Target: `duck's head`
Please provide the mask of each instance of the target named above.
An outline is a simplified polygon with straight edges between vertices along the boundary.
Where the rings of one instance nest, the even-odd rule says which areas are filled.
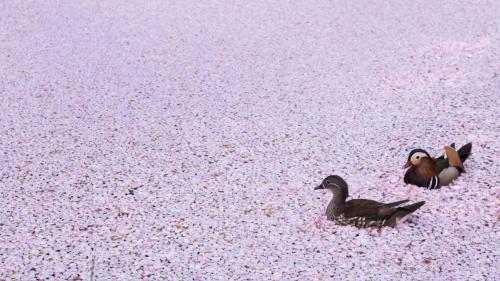
[[[419,166],[424,158],[430,158],[430,157],[429,153],[422,149],[413,149],[409,154],[407,161],[403,168],[407,168],[411,166]]]
[[[345,201],[347,199],[348,195],[348,185],[340,176],[336,175],[330,175],[323,180],[321,184],[314,188],[315,190],[324,189],[330,190],[333,194],[333,196],[340,199]]]

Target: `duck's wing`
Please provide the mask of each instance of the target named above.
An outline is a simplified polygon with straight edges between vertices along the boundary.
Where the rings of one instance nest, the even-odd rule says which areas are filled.
[[[408,215],[414,212],[418,209],[425,204],[425,201],[422,201],[415,203],[401,207],[398,207],[396,212],[387,220],[385,221],[383,225],[386,226],[394,227],[403,220]]]
[[[462,163],[470,156],[472,147],[472,143],[467,143],[467,144],[463,146],[459,149],[457,150],[458,156],[459,156]],[[449,163],[448,158],[446,158],[442,155],[434,159],[435,162],[438,168],[438,173],[439,173],[450,166]],[[455,149],[455,147],[454,143],[450,145],[451,148]]]
[[[386,204],[372,200],[364,199],[354,199],[346,202],[347,205],[344,211],[344,215],[346,218],[361,217],[371,220],[378,220],[382,221],[389,218],[393,214],[396,212],[396,209],[386,206]],[[388,203],[391,204],[399,203],[400,202]]]
[[[389,203],[384,204],[384,206],[391,208],[396,207],[404,203],[405,203],[409,202],[408,198],[407,200],[403,200]]]
[[[362,225],[375,226],[381,227],[386,226],[394,227],[406,216],[412,213],[426,203],[423,201],[400,207],[389,207],[392,206],[397,206],[409,201],[407,200],[403,200],[390,203],[383,203],[372,200],[362,199],[355,199],[346,202],[347,206],[344,212],[346,219],[355,221],[356,226]]]
[[[440,156],[435,158],[434,159],[435,165],[436,163],[438,173],[447,168],[448,166],[449,168],[449,163],[447,157],[446,159],[444,154]],[[455,149],[455,143],[450,144],[451,149],[452,148]]]
[[[444,158],[444,156],[440,156],[439,158],[435,158],[434,161],[436,164],[438,173],[439,173],[445,169],[449,167],[449,163],[447,158]]]

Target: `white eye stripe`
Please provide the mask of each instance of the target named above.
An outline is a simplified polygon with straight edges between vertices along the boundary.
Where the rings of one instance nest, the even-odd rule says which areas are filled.
[[[328,181],[326,181],[326,183],[333,186],[337,188],[340,188],[340,186],[335,183]],[[322,184],[324,188],[325,188],[324,184]]]
[[[428,157],[425,153],[421,152],[417,152],[413,154],[411,158],[412,163],[413,161],[418,160],[422,158]]]

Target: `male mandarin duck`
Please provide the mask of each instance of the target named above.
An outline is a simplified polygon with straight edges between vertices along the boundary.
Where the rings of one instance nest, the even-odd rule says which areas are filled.
[[[454,144],[444,147],[445,155],[436,158],[432,158],[429,153],[422,149],[415,149],[411,151],[408,157],[408,160],[404,168],[410,168],[405,172],[404,181],[407,184],[411,184],[430,189],[436,189],[449,184],[461,174],[464,170],[463,162],[468,158],[471,153],[472,145],[473,144],[469,143],[461,147],[457,152],[454,148]]]
[[[380,227],[384,226],[395,227],[401,220],[421,207],[426,202],[423,201],[408,205],[399,207],[410,200],[405,200],[389,203],[383,203],[366,199],[354,199],[347,201],[348,193],[348,185],[340,176],[332,175],[325,178],[320,185],[315,188],[315,190],[324,189],[330,190],[333,196],[327,207],[326,212],[327,219],[335,222],[341,225],[352,225],[359,228],[376,227]]]

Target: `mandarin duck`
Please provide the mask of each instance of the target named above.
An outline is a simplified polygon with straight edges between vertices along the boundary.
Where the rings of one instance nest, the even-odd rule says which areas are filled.
[[[411,184],[430,189],[436,189],[449,184],[461,174],[464,170],[463,162],[471,155],[472,144],[468,143],[456,151],[453,144],[444,148],[445,154],[437,158],[432,158],[429,153],[422,149],[413,149],[409,154],[407,162],[403,168],[410,168],[405,172],[404,181],[407,184]]]
[[[325,178],[319,186],[315,187],[315,190],[323,189],[327,189],[331,191],[333,196],[327,207],[326,212],[327,219],[341,225],[352,225],[359,228],[376,227],[380,228],[384,226],[394,227],[399,223],[408,215],[412,213],[425,204],[425,200],[410,205],[400,206],[410,200],[403,200],[390,203],[383,203],[372,200],[364,199],[354,199],[347,201],[348,193],[348,185],[340,176],[332,175]]]

